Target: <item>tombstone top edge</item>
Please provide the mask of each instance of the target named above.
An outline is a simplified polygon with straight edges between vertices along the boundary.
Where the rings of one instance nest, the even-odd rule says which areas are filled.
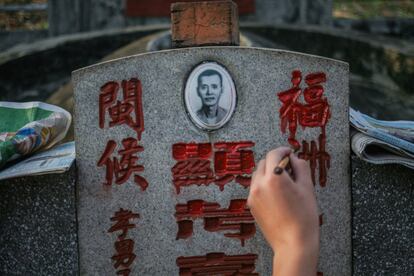
[[[190,54],[195,52],[199,52],[209,50],[232,50],[249,51],[253,52],[258,51],[264,51],[270,53],[277,53],[285,55],[291,55],[300,56],[320,61],[335,63],[339,66],[345,66],[348,71],[349,69],[349,63],[342,61],[334,59],[321,56],[303,53],[292,51],[276,49],[265,48],[257,47],[233,46],[207,46],[205,47],[195,47],[172,49],[164,50],[152,52],[143,53],[135,55],[128,56],[107,61],[98,63],[72,71],[72,78],[76,78],[81,75],[89,71],[93,71],[99,67],[106,65],[110,65],[125,61],[125,60],[132,59],[137,57],[175,53],[186,53]]]

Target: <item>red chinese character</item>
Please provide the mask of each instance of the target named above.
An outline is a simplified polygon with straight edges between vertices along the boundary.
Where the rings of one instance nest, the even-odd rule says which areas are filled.
[[[176,261],[177,265],[179,268],[179,275],[182,276],[211,275],[238,275],[259,276],[259,274],[254,272],[255,270],[255,262],[258,258],[257,254],[234,255],[226,255],[223,253],[210,253],[204,256],[178,257]]]
[[[119,88],[119,84],[115,82],[109,82],[102,86],[100,90],[99,101],[99,128],[105,128],[105,115],[107,111],[111,119],[108,126],[112,127],[118,125],[126,124],[127,125],[136,131],[138,140],[141,140],[141,135],[144,130],[144,123],[142,107],[142,89],[140,80],[133,78],[127,81],[123,79],[122,83],[123,99],[122,101],[117,100]]]
[[[214,154],[214,163],[215,175],[211,167],[212,147],[210,143],[202,143],[198,144],[194,143],[182,143],[174,144],[172,149],[174,159],[178,161],[172,169],[173,177],[173,182],[177,192],[180,193],[180,187],[194,185],[205,185],[207,186],[213,182],[223,190],[225,185],[235,179],[237,183],[245,187],[250,185],[251,176],[250,175],[253,171],[255,165],[253,151],[247,148],[255,146],[253,142],[244,141],[242,142],[222,142],[214,144],[215,153]]]
[[[130,266],[136,257],[137,256],[133,253],[134,245],[134,241],[130,239],[121,239],[123,240],[116,241],[115,244],[115,249],[117,253],[116,255],[112,256],[112,258],[115,262],[114,267],[116,269],[120,266],[127,268]],[[122,270],[123,274],[121,275],[125,275],[126,271]]]
[[[227,142],[215,143],[214,147],[216,150],[214,158],[214,164],[215,172],[218,177],[214,183],[220,187],[220,190],[223,190],[225,185],[235,179],[237,183],[245,187],[250,187],[251,175],[255,166],[253,150],[247,149],[253,147],[255,143],[248,141],[244,141],[242,142]]]
[[[194,200],[190,201],[186,204],[177,204],[175,216],[178,224],[178,228],[177,239],[185,239],[191,237],[193,233],[193,220],[201,218],[204,219],[204,229],[210,232],[227,231],[232,230],[237,232],[230,232],[224,233],[224,237],[240,239],[242,246],[244,246],[244,241],[254,236],[256,230],[253,217],[247,207],[245,199],[236,199],[231,200],[229,208],[225,209],[220,209],[220,204],[206,202],[202,200]]]
[[[190,143],[188,144],[180,143],[178,144],[174,144],[172,148],[173,154],[173,158],[178,161],[172,169],[173,177],[173,182],[177,192],[179,195],[181,186],[187,186],[195,184],[198,185],[208,185],[214,181],[213,171],[211,170],[209,157],[210,158],[212,154],[212,149],[211,144],[207,143],[195,144],[197,143]]]
[[[302,79],[301,71],[293,71],[291,80],[292,86],[289,90],[283,91],[278,93],[279,99],[283,104],[280,110],[281,130],[284,134],[288,125],[290,134],[289,135],[288,141],[295,149],[300,147],[299,142],[297,142],[295,137],[296,133],[299,116],[298,114],[301,109],[302,105],[298,101],[298,99],[301,94],[301,89],[299,85]]]
[[[304,127],[321,127],[323,135],[325,132],[325,127],[330,117],[330,111],[327,99],[322,97],[324,92],[324,87],[320,84],[326,82],[326,77],[324,73],[314,73],[306,75],[305,81],[308,86],[304,91],[304,98],[307,104],[303,105],[300,116],[300,125]]]
[[[117,275],[129,275],[130,271],[129,267],[137,256],[133,253],[134,245],[134,241],[131,239],[125,239],[129,229],[135,228],[135,224],[131,223],[130,220],[134,219],[139,218],[139,214],[132,213],[132,211],[121,209],[115,213],[114,217],[111,217],[111,221],[116,223],[109,228],[108,233],[111,233],[119,231],[122,233],[118,234],[118,239],[115,243],[116,254],[112,256],[112,260],[115,260],[114,267],[116,269],[122,265],[122,270],[117,271]]]
[[[310,161],[313,182],[315,183],[315,175],[317,166],[319,165],[319,174],[320,184],[323,188],[326,184],[327,170],[330,165],[330,155],[325,151],[326,139],[325,127],[331,115],[329,105],[327,99],[323,97],[324,89],[322,84],[326,82],[326,76],[324,72],[311,73],[306,76],[305,81],[308,87],[304,89],[303,96],[306,103],[302,104],[299,100],[302,91],[299,86],[302,80],[302,73],[297,70],[292,72],[292,77],[291,81],[292,85],[291,89],[277,93],[282,105],[280,112],[281,127],[282,133],[286,133],[286,128],[289,124],[289,135],[288,142],[295,150],[299,150],[301,146],[296,139],[296,135],[297,125],[300,124],[304,129],[308,127],[312,128],[317,127],[321,127],[321,134],[319,137],[319,151],[315,142],[311,141],[309,149],[309,143],[305,141],[302,142],[302,151],[298,156],[302,158]]]
[[[326,152],[325,148],[326,142],[326,137],[324,133],[319,135],[319,150],[315,141],[311,141],[310,146],[308,142],[304,141],[302,143],[302,151],[298,155],[298,157],[310,161],[311,172],[312,178],[314,184],[316,183],[315,179],[315,175],[317,166],[319,167],[319,182],[321,187],[325,187],[327,179],[327,171],[330,167],[330,155]]]
[[[106,185],[112,185],[114,174],[115,176],[115,183],[119,185],[125,183],[130,177],[134,172],[142,172],[145,168],[141,165],[137,165],[138,158],[137,153],[141,152],[143,151],[143,147],[139,145],[136,139],[130,137],[122,140],[123,149],[119,150],[118,153],[120,157],[119,161],[117,157],[111,157],[115,150],[116,146],[116,142],[112,140],[108,141],[107,145],[102,155],[97,164],[99,166],[106,166]],[[148,187],[148,183],[145,178],[137,174],[134,174],[134,180],[136,184],[140,186],[143,191]]]
[[[115,222],[114,226],[113,224],[108,231],[108,233],[116,232],[117,231],[121,231],[121,234],[117,235],[119,239],[124,239],[126,236],[129,229],[135,228],[135,224],[131,223],[130,222],[131,219],[135,219],[140,217],[139,214],[133,213],[131,211],[120,208],[120,210],[116,212],[114,217],[111,217],[111,221]]]
[[[292,87],[288,90],[278,93],[278,96],[283,105],[280,110],[281,130],[284,134],[288,125],[289,125],[289,136],[288,141],[294,149],[299,149],[300,145],[296,138],[296,132],[298,123],[303,127],[322,127],[322,133],[325,133],[325,127],[330,117],[330,112],[329,105],[326,98],[323,98],[324,89],[322,83],[326,82],[326,77],[325,73],[313,73],[306,76],[305,81],[308,86],[304,91],[303,94],[306,104],[299,103],[299,98],[302,92],[301,88],[299,86],[302,80],[302,75],[300,71],[297,70],[292,72],[292,77],[291,79]]]

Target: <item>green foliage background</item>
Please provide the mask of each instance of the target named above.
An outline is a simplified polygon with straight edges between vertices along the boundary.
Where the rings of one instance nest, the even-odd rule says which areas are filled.
[[[354,0],[333,0],[334,12],[334,16],[340,18],[361,19],[384,18],[414,18],[414,0]]]
[[[0,30],[8,30],[6,31],[23,29],[26,30],[33,30],[46,29],[48,28],[47,11],[38,11],[26,12],[22,11],[14,12],[10,12],[0,11]],[[47,0],[0,0],[0,5],[20,5],[36,3],[47,3]]]

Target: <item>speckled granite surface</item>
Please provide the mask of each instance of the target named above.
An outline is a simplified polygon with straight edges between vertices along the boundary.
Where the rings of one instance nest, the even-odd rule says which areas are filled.
[[[31,177],[26,177],[0,181],[0,275],[77,275],[78,267],[76,229],[75,194],[75,186],[76,172],[74,164],[69,172],[61,174],[54,174]]]
[[[354,275],[414,275],[414,171],[398,165],[373,165],[353,157],[352,162],[353,183],[352,181],[353,211],[353,259]]]

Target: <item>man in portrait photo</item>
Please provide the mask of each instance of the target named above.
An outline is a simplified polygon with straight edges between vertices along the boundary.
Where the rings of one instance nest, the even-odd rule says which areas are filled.
[[[198,76],[197,81],[197,94],[200,98],[202,102],[201,108],[197,111],[197,115],[200,120],[207,124],[217,124],[224,118],[228,111],[224,108],[219,105],[220,98],[223,93],[222,76],[217,70],[209,69],[204,71]]]

